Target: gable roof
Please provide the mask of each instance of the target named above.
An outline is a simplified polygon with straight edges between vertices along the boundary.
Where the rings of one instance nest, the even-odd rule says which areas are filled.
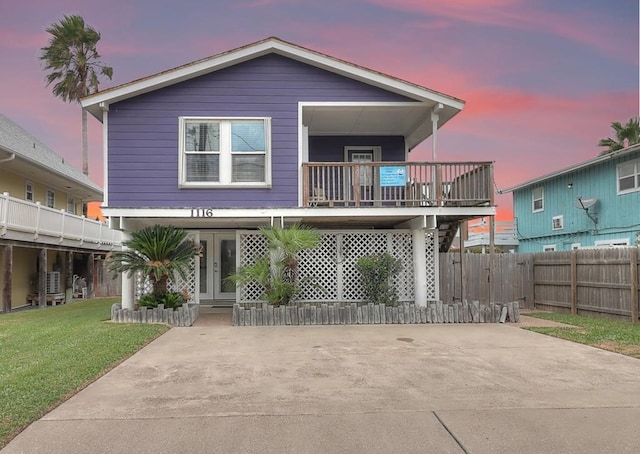
[[[499,191],[501,193],[507,193],[516,191],[530,186],[537,185],[547,180],[550,180],[560,176],[566,175],[581,169],[593,166],[614,159],[626,156],[640,151],[640,144],[636,144],[620,150],[600,155],[591,159],[553,172],[533,179],[509,188]]]
[[[443,104],[440,124],[444,123],[464,107],[464,101],[410,82],[394,77],[290,43],[275,37],[271,37],[257,42],[190,63],[165,71],[89,95],[81,100],[81,106],[102,122],[103,108],[107,109],[109,104],[114,103],[232,66],[267,54],[274,53],[380,88],[432,105]]]
[[[32,135],[0,112],[0,153],[0,159],[7,159],[3,163],[3,168],[49,184],[53,187],[62,188],[85,200],[101,200],[103,195],[102,189],[79,170],[65,162],[63,158],[54,152]]]

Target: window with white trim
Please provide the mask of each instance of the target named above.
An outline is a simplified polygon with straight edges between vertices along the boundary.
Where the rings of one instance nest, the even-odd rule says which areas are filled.
[[[33,185],[30,181],[26,181],[25,184],[25,200],[29,201],[34,202],[34,190]]]
[[[270,184],[270,118],[214,118],[180,117],[180,184],[184,186],[238,186],[242,187],[253,186],[265,186]]]
[[[571,246],[571,250],[577,250],[581,248],[581,243],[572,243]]]
[[[623,238],[619,239],[599,240],[595,241],[595,248],[618,247],[622,247],[629,246],[630,242],[629,238]]]
[[[72,196],[67,196],[67,207],[66,211],[71,214],[76,214],[75,211],[75,198]]]
[[[532,190],[532,212],[540,212],[544,210],[544,187],[539,187]]]
[[[52,190],[48,189],[46,192],[46,206],[50,208],[55,208],[55,192]]]
[[[617,188],[618,194],[623,194],[640,190],[640,158],[635,160],[622,163],[617,166]]]
[[[550,244],[552,245],[543,245],[543,252],[549,252],[556,251],[556,245],[554,244]]]
[[[552,219],[552,230],[562,230],[563,228],[563,215],[558,215],[560,216],[554,216]]]

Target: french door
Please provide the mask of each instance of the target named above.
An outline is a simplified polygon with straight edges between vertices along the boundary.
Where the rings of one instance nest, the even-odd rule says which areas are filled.
[[[213,300],[214,304],[228,305],[230,302],[235,301],[236,292],[234,283],[229,281],[227,278],[236,272],[236,244],[235,233],[200,233],[201,256],[200,261],[200,300]]]

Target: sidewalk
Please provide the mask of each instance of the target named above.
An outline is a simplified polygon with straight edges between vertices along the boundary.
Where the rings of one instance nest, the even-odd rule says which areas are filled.
[[[174,328],[34,424],[12,441],[1,453],[332,453],[566,453],[637,452],[640,442],[640,392],[640,361],[624,356],[526,331],[515,325],[423,325],[268,327],[205,326]]]

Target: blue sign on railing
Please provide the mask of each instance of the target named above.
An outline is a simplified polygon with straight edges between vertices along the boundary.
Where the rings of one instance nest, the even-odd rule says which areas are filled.
[[[385,167],[380,167],[380,187],[405,186],[407,181],[406,168],[405,166],[387,166]]]

